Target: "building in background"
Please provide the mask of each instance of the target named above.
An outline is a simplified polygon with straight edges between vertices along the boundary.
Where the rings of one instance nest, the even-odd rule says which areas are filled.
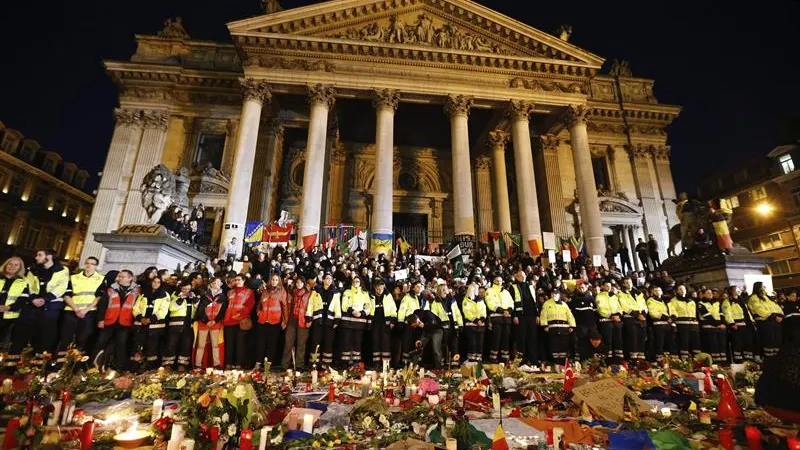
[[[158,35],[136,35],[137,50],[129,61],[105,61],[106,70],[120,90],[115,126],[88,233],[110,233],[125,224],[147,222],[140,187],[145,176],[158,163],[189,176],[188,207],[204,206],[209,241],[215,246],[243,238],[245,221],[273,221],[283,209],[298,221],[299,243],[325,241],[319,234],[324,224],[348,223],[371,230],[383,253],[391,249],[392,236],[402,235],[418,248],[458,241],[486,241],[489,232],[506,232],[521,236],[522,249],[533,253],[546,231],[558,238],[582,237],[589,255],[605,255],[607,245],[626,246],[637,269],[640,261],[632,253],[637,241],[653,234],[665,259],[669,228],[677,223],[666,127],[678,116],[681,107],[659,103],[653,92],[654,81],[633,76],[626,64],[616,64],[609,73],[600,73],[605,59],[569,42],[569,26],[552,35],[521,23],[470,0],[357,0],[321,2],[293,9],[267,8],[266,14],[227,24],[232,39],[226,43],[192,39],[180,19],[167,21]],[[89,236],[84,254],[100,254],[103,247]]]
[[[776,289],[800,287],[800,251],[798,245],[800,238],[800,169],[800,143],[778,146],[766,155],[751,159],[713,174],[703,179],[698,188],[699,197],[707,200],[716,199],[733,211],[732,228],[732,237],[735,242],[762,256],[772,258],[769,268]]]
[[[0,121],[0,256],[4,258],[13,254],[21,256],[27,261],[31,261],[34,251],[39,248],[54,248],[61,259],[70,262],[77,262],[83,248],[88,222],[94,202],[94,197],[85,191],[89,174],[71,162],[65,161],[54,151],[44,149],[35,140],[25,137],[17,130],[7,127]]]

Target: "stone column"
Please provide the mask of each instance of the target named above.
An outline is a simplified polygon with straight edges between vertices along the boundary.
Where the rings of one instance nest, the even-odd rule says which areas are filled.
[[[638,197],[640,199],[643,211],[643,223],[646,234],[653,234],[659,245],[660,258],[664,259],[669,240],[669,228],[658,184],[656,171],[654,165],[652,148],[639,145],[637,146],[628,146],[627,150],[630,156]]]
[[[621,228],[622,240],[628,254],[629,260],[633,263],[634,261],[632,253],[632,246],[629,230],[629,226],[623,225]]]
[[[474,238],[475,232],[475,226],[472,189],[468,123],[469,110],[473,103],[473,98],[461,95],[450,95],[444,108],[446,113],[450,116],[451,124],[453,189],[454,236],[470,236]]]
[[[519,205],[520,229],[523,248],[527,245],[527,249],[533,257],[540,255],[543,249],[542,244],[541,223],[539,214],[537,193],[529,126],[529,116],[533,109],[533,104],[528,102],[512,100],[509,105],[509,114],[511,121],[512,139],[514,150],[518,205]]]
[[[225,209],[221,207],[213,208],[214,218],[211,240],[209,245],[221,247],[221,239],[223,224],[225,213]],[[208,210],[204,213],[208,215]]]
[[[321,211],[327,129],[329,112],[335,103],[335,92],[333,88],[321,85],[315,85],[308,88],[310,115],[303,183],[303,194],[298,235],[298,246],[310,247],[318,243]]]
[[[121,224],[147,223],[148,217],[141,203],[141,195],[140,186],[145,175],[156,166],[161,163],[169,116],[169,112],[162,110],[146,110],[142,112],[143,131],[126,201]]]
[[[126,157],[130,153],[135,153],[136,149],[133,147],[141,134],[141,127],[142,123],[140,111],[119,108],[114,111],[116,123],[103,170],[89,223],[81,256],[81,262],[90,255],[99,258],[102,265],[102,245],[94,241],[94,233],[105,233],[117,228],[121,217],[121,212],[116,202],[122,201],[123,192],[119,191],[120,181],[124,174]]]
[[[560,169],[558,152],[559,152],[560,141],[558,137],[554,135],[539,135],[541,151],[539,155],[541,165],[544,169],[545,175],[547,206],[548,206],[552,229],[555,235],[560,238],[570,237],[573,234],[568,223],[565,208],[564,195],[561,180],[563,175]]]
[[[372,212],[372,251],[377,254],[390,254],[393,244],[393,165],[394,135],[394,116],[399,104],[399,95],[393,90],[385,89],[375,92],[373,103],[377,113],[376,128],[376,148],[374,190]]]
[[[642,264],[638,257],[638,255],[635,248],[638,243],[636,239],[636,234],[634,226],[629,226],[627,229],[632,247],[631,248],[631,252],[633,259],[633,264],[637,271],[643,270]]]
[[[279,165],[275,163],[275,156],[279,153],[278,146],[282,144],[283,128],[282,122],[278,119],[273,118],[265,124],[266,132],[258,142],[256,148],[253,177],[255,181],[255,185],[250,194],[250,208],[247,219],[268,222],[277,218],[270,214],[273,199],[272,195],[273,191],[272,187]]]
[[[589,110],[587,106],[581,105],[567,107],[566,122],[570,135],[579,202],[579,207],[582,231],[589,258],[595,255],[605,255],[605,248],[599,204],[592,164],[586,123]]]
[[[5,244],[12,246],[21,247],[23,243],[23,235],[22,231],[25,224],[28,219],[29,211],[25,210],[17,210],[9,230],[9,235]]]
[[[247,217],[259,126],[263,103],[272,99],[268,84],[264,81],[248,78],[240,80],[243,90],[244,103],[243,105],[231,172],[231,176],[225,212],[225,217],[219,249],[220,256],[224,256],[226,245],[235,237],[237,246],[236,254],[237,258],[241,255],[245,230],[245,222]]]
[[[664,207],[664,213],[667,218],[669,227],[676,225],[679,221],[675,212],[675,208],[676,192],[670,166],[670,156],[671,150],[670,146],[653,148],[653,152],[655,171]]]
[[[484,155],[476,157],[474,164],[476,198],[478,211],[478,225],[479,241],[484,241],[490,231],[494,231],[492,191],[491,157]]]
[[[492,163],[494,174],[494,187],[496,211],[496,216],[497,220],[496,225],[501,232],[512,232],[511,219],[508,190],[507,171],[505,157],[505,147],[510,135],[502,130],[494,130],[489,133],[489,141],[492,148]]]

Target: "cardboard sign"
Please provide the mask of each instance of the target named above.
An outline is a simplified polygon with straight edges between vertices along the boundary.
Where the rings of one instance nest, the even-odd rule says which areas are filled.
[[[594,267],[598,267],[602,266],[602,256],[600,255],[593,255],[592,258],[592,262]]]
[[[547,258],[550,262],[554,263],[556,260],[556,254],[555,250],[548,250],[547,253]]]
[[[640,399],[637,395],[614,379],[605,379],[598,381],[584,384],[573,389],[574,401],[579,404],[585,401],[591,409],[602,416],[603,419],[616,422],[620,421],[623,417],[624,413],[623,409],[624,397],[628,394],[632,395],[636,400],[640,412],[649,412],[651,408],[649,404]]]
[[[555,235],[553,232],[542,232],[543,248],[549,250],[558,248],[556,246]]]
[[[393,275],[396,281],[404,280],[408,278],[408,269],[401,269],[403,270],[398,270],[393,272]]]
[[[570,250],[562,250],[562,258],[565,263],[571,262],[572,258],[571,259],[571,254]]]
[[[134,235],[146,235],[155,236],[167,233],[161,233],[164,227],[160,225],[154,224],[126,224],[117,230],[117,234]]]

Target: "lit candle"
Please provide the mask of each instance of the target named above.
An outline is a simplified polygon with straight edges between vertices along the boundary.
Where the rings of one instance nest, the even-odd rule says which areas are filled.
[[[711,424],[711,412],[707,410],[703,407],[698,413],[698,415],[700,423],[705,424]]]
[[[287,372],[287,377],[291,379],[292,377],[293,379],[293,373],[292,369],[288,369]]]
[[[194,450],[195,446],[195,441],[192,439],[185,439],[181,442],[179,450]]]
[[[178,450],[181,443],[185,437],[185,432],[182,423],[173,423],[171,432],[170,439],[167,445],[167,450]]]
[[[152,407],[151,418],[151,422],[155,422],[156,420],[160,419],[163,411],[163,399],[158,399],[154,400]]]
[[[9,378],[7,378],[3,380],[2,386],[2,390],[3,394],[11,394],[13,391],[13,381]]]
[[[259,446],[258,450],[265,450],[268,442],[269,435],[271,434],[272,428],[273,427],[268,426],[264,426],[261,430],[260,435],[260,439]]]
[[[302,431],[310,434],[313,433],[314,417],[312,414],[305,414],[303,418],[303,422]]]
[[[752,450],[762,450],[762,444],[761,440],[762,434],[759,428],[749,425],[745,427],[745,432],[748,443],[748,448]]]
[[[52,414],[48,420],[47,426],[57,426],[60,416],[62,408],[63,402],[60,400],[56,400],[51,403],[54,409]]]
[[[671,417],[671,412],[670,408],[666,407],[662,408],[661,409],[661,415],[664,417]]]
[[[316,385],[318,382],[318,371],[315,369],[311,371],[311,381],[312,385]]]
[[[373,382],[377,382],[378,376],[376,371],[369,371],[368,374],[370,375],[372,383]]]
[[[206,368],[206,374],[207,376],[211,376],[212,375],[214,371],[213,367],[210,367]]]
[[[420,368],[419,371],[419,378],[421,379],[425,377],[425,370],[424,368]]]
[[[788,450],[800,450],[800,439],[797,438],[787,437],[787,444]]]
[[[17,417],[9,420],[5,431],[2,450],[18,448],[18,443],[16,439],[16,432],[20,425],[20,421]]]
[[[745,389],[745,393],[746,392],[751,395],[754,395],[755,393],[755,388],[749,387]]]
[[[239,446],[239,450],[252,450],[252,441],[253,433],[251,429],[247,428],[242,430],[240,437]]]
[[[66,425],[71,423],[73,418],[75,407],[74,403],[73,402],[69,402],[65,407],[63,416],[62,425]]]
[[[446,441],[446,449],[449,450],[457,450],[457,440],[453,438],[447,438]]]

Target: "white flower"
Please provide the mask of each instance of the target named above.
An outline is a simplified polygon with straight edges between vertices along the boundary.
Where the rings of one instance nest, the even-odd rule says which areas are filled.
[[[236,425],[232,424],[230,424],[228,428],[228,435],[232,437],[236,435],[237,430]]]
[[[244,385],[240,384],[238,384],[235,389],[233,393],[234,397],[238,399],[242,399],[246,394],[246,390]]]
[[[384,415],[380,415],[378,420],[384,428],[389,428],[390,426],[390,424],[388,418]]]
[[[364,428],[367,429],[371,428],[373,421],[372,417],[368,416],[364,417],[364,418],[362,423]]]
[[[229,417],[228,413],[224,413],[221,417],[221,422],[223,423],[227,423],[229,421]]]

